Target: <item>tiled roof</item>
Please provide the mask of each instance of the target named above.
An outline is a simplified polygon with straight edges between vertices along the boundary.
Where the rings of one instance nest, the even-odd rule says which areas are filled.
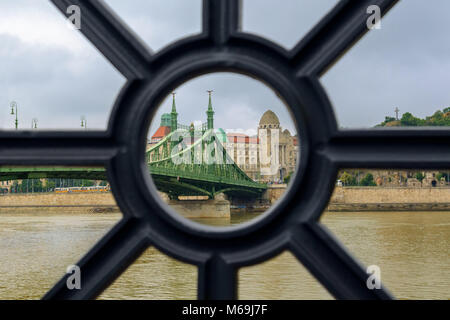
[[[170,127],[166,126],[162,126],[158,128],[158,129],[152,137],[152,141],[154,139],[160,139],[164,137],[169,134],[171,130]]]

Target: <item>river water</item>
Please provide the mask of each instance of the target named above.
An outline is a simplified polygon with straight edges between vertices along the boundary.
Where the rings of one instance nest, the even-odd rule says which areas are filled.
[[[450,212],[354,212],[350,213],[326,213],[321,220],[364,265],[376,265],[380,267],[382,282],[399,299],[450,299]],[[67,266],[73,264],[122,217],[118,214],[48,214],[44,211],[33,214],[1,214],[0,219],[0,299],[39,299],[64,273]],[[195,299],[197,275],[195,267],[177,261],[162,254],[153,248],[149,249],[98,298],[105,299]],[[239,299],[332,299],[325,289],[305,270],[288,251],[273,259],[260,265],[244,268],[239,271]],[[251,219],[253,215],[241,215],[231,221],[237,223]],[[210,220],[210,224],[220,224],[224,221]]]

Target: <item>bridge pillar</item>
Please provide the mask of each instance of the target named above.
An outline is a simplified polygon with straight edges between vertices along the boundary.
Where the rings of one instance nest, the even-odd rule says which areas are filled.
[[[170,199],[168,195],[164,193],[160,192],[161,198],[173,209],[184,217],[187,218],[221,218],[230,219],[230,201],[227,200],[225,194],[217,194],[214,199],[197,200],[197,197],[185,197],[188,199],[182,200],[178,200]]]
[[[219,194],[215,194],[214,199],[220,201],[228,201],[228,197],[223,193],[217,193]]]
[[[269,209],[283,194],[286,190],[287,186],[285,184],[281,185],[275,185],[269,186],[267,190],[262,194],[258,197],[254,198],[249,198],[231,197],[232,214],[241,213],[255,212],[253,213],[263,212]]]
[[[161,198],[164,202],[168,203],[168,202],[170,199],[168,194],[163,192],[158,191],[158,193]]]

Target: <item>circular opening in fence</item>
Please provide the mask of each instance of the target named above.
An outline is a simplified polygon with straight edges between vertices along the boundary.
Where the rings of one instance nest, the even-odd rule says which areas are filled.
[[[295,173],[300,153],[300,139],[297,133],[295,122],[285,104],[268,86],[250,77],[234,73],[220,72],[197,77],[181,85],[165,98],[154,115],[148,134],[145,158],[153,181],[161,198],[175,211],[183,217],[198,223],[213,226],[231,226],[249,221],[260,216],[274,205],[286,191]]]

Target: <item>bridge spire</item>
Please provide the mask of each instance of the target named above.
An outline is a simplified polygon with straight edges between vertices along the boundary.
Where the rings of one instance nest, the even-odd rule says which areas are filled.
[[[214,127],[214,117],[213,119],[214,112],[212,107],[211,96],[213,90],[207,90],[207,91],[209,95],[209,100],[208,109],[206,113],[207,115],[207,129],[213,129]]]
[[[172,132],[176,130],[177,130],[177,116],[178,114],[176,110],[175,98],[176,92],[172,92],[173,100],[171,114],[171,130]]]

